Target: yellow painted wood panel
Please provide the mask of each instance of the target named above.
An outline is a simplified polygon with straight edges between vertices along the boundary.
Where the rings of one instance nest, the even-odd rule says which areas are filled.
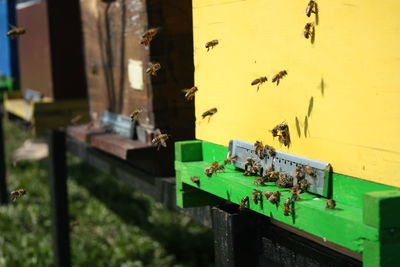
[[[196,96],[196,138],[227,146],[229,140],[235,138],[251,142],[258,140],[274,145],[277,149],[331,163],[335,172],[390,185],[400,187],[400,178],[398,174],[400,167],[400,72],[400,1],[392,0],[370,1],[355,0],[333,1],[317,1],[319,12],[319,24],[315,26],[315,40],[314,45],[302,35],[306,22],[315,22],[315,16],[307,17],[305,11],[308,1],[274,0],[193,0],[195,76],[195,83],[199,90]],[[288,149],[280,145],[267,130],[284,121],[289,125],[293,145]],[[288,74],[278,86],[271,83],[272,76],[282,70],[287,70]],[[259,92],[249,83],[260,76],[267,76],[269,81],[261,86]],[[218,112],[210,120],[201,118],[202,112],[217,106]],[[219,44],[207,52],[204,43],[218,38]]]

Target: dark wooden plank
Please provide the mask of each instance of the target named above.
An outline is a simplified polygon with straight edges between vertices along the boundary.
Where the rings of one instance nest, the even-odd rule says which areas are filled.
[[[51,194],[52,222],[53,248],[56,266],[61,267],[67,267],[71,266],[70,259],[70,248],[69,225],[68,199],[67,192],[67,177],[66,154],[65,132],[58,130],[51,130],[49,133],[49,180]]]
[[[257,247],[256,237],[257,231],[257,217],[254,213],[243,211],[237,214],[237,205],[220,205],[212,209],[212,226],[214,233],[215,265],[218,266],[258,266]]]
[[[114,134],[107,133],[103,134],[96,135],[91,138],[91,144],[92,146],[125,160],[129,159],[128,158],[129,151],[142,148],[147,148],[151,147],[151,145],[135,140],[134,140]]]
[[[3,118],[4,114],[3,109],[4,108],[0,107],[0,204],[7,204],[8,202],[8,196],[7,185],[6,174],[5,153],[5,145],[4,147],[5,141],[4,137],[5,138],[3,130]]]
[[[86,143],[90,143],[91,136],[98,134],[104,134],[105,130],[101,128],[95,127],[88,123],[89,124],[84,124],[80,125],[72,126],[67,127],[66,130],[67,135],[80,141]]]

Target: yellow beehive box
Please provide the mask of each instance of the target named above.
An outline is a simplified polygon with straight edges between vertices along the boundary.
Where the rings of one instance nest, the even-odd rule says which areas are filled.
[[[283,151],[331,163],[335,172],[393,186],[400,187],[398,172],[400,168],[400,76],[397,72],[400,68],[400,22],[398,18],[400,2],[392,0],[372,1],[351,0],[341,1],[318,1],[318,22],[314,13],[307,18],[305,10],[309,1],[271,0],[193,0],[195,83],[199,90],[196,96],[196,138],[227,146],[230,139],[239,139],[250,142],[260,140]],[[269,130],[281,122],[286,122],[290,129],[292,144],[289,149],[280,145],[277,138],[273,139]],[[304,37],[303,31],[306,23],[315,23],[314,43]],[[281,70],[288,70],[278,86],[271,82],[272,77]],[[215,107],[219,110],[210,120],[201,118],[202,112]],[[256,86],[251,86],[251,82],[261,76],[267,76],[268,82],[261,85],[258,92]],[[215,38],[219,44],[207,51],[205,44]]]

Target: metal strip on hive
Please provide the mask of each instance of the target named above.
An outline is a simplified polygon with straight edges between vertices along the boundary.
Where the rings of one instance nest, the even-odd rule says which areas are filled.
[[[117,114],[107,111],[106,111],[101,114],[100,119],[100,127],[101,127],[105,129],[109,132],[113,132],[121,136],[123,136],[132,139],[134,138],[135,122],[132,122],[131,118],[128,117],[123,115]]]
[[[23,97],[26,101],[31,102],[38,102],[42,99],[43,95],[42,93],[31,89],[25,89],[23,93]]]
[[[260,159],[256,154],[254,148],[254,144],[239,140],[231,140],[229,144],[229,151],[230,155],[236,155],[237,157],[233,164],[236,167],[245,170],[245,159],[249,157],[253,158],[261,166],[259,176],[264,175],[266,170],[274,164],[274,171],[285,172],[292,176],[295,184],[297,181],[294,174],[297,167],[300,166],[309,166],[314,168],[316,174],[314,177],[307,174],[305,175],[305,179],[311,184],[308,191],[322,196],[328,197],[328,191],[329,179],[331,171],[331,165],[328,163],[315,160],[280,151],[276,151],[276,156],[272,157],[267,154],[264,159]]]

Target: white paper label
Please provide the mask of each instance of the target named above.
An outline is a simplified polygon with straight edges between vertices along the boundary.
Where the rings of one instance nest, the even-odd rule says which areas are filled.
[[[142,61],[135,60],[129,59],[128,64],[128,75],[131,88],[138,90],[143,90],[143,65]]]

